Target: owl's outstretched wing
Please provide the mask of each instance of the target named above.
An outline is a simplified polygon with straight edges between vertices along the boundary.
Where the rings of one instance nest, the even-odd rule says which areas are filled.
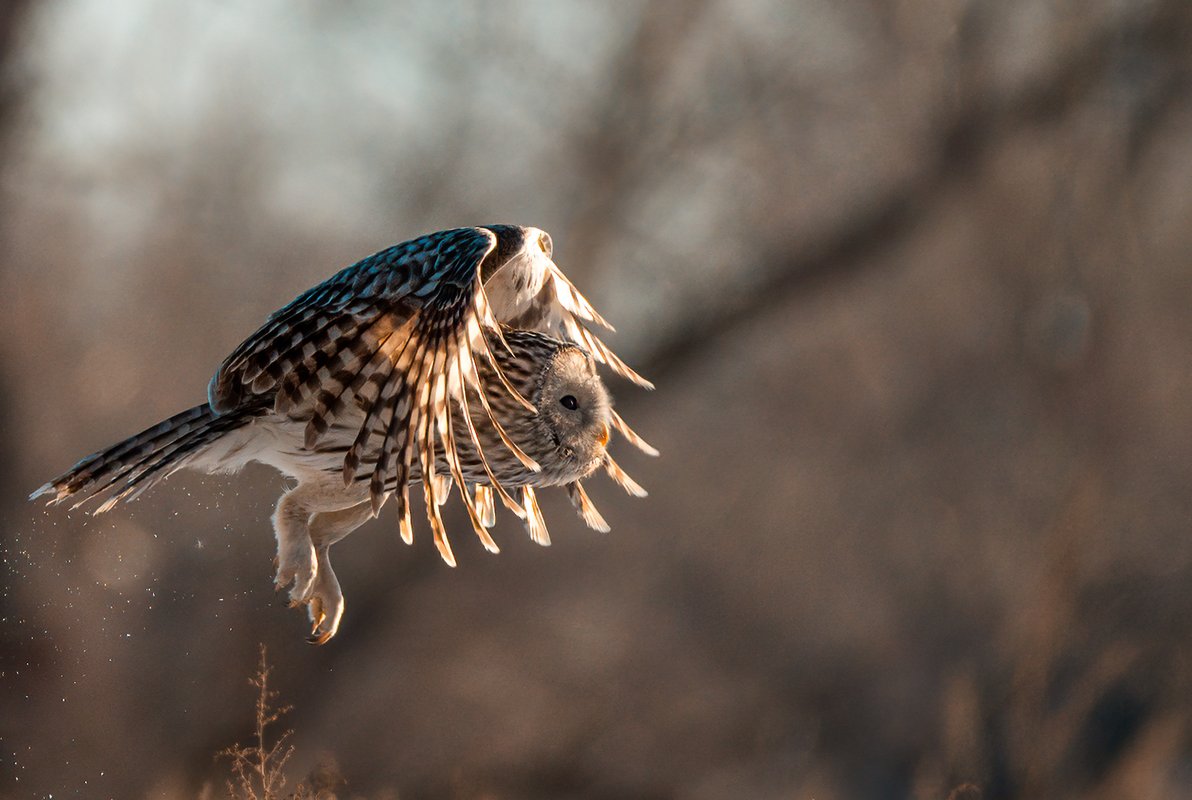
[[[504,375],[489,348],[485,328],[502,344],[500,323],[560,331],[623,374],[648,385],[589,333],[581,321],[604,322],[549,258],[549,237],[537,229],[494,225],[487,228],[462,228],[431,234],[391,247],[340,271],[278,311],[223,362],[208,387],[209,403],[217,413],[225,413],[263,395],[273,397],[275,412],[306,420],[306,445],[312,448],[350,401],[364,412],[364,421],[342,464],[346,483],[355,478],[366,450],[378,453],[369,478],[370,497],[375,513],[389,496],[385,486],[396,486],[403,535],[410,527],[406,485],[413,457],[419,459],[431,526],[444,557],[451,561],[439,513],[441,480],[435,480],[435,455],[439,445],[452,474],[459,477],[448,397],[464,406],[463,419],[470,423],[468,396],[478,397],[505,446],[530,470],[539,466],[510,440],[489,405],[476,368],[476,358],[484,358],[507,391],[532,410]],[[526,511],[499,485],[481,451],[480,458],[493,487],[506,506],[524,520]],[[479,534],[481,519],[468,492],[460,492]],[[465,384],[479,391],[464,392]]]
[[[527,244],[532,233],[537,236],[537,247],[526,247],[525,252],[541,267],[528,269],[512,260],[495,270],[491,279],[486,275],[485,284],[501,322],[514,329],[533,330],[575,343],[589,353],[595,361],[605,364],[618,374],[647,389],[653,389],[654,385],[627,365],[585,325],[585,321],[613,330],[552,260],[550,237],[544,232],[525,228]],[[614,411],[612,426],[634,446],[648,455],[657,456],[659,451],[644,440]],[[493,226],[493,230],[504,231],[507,226]]]

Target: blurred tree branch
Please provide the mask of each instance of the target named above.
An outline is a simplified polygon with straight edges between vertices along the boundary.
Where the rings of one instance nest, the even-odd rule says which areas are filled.
[[[716,312],[683,321],[665,341],[650,354],[645,369],[648,374],[664,375],[699,357],[712,342],[770,310],[781,308],[791,296],[846,278],[867,265],[869,255],[892,246],[916,228],[947,197],[943,190],[966,177],[995,144],[1017,129],[1035,126],[1066,115],[1126,69],[1139,49],[1150,48],[1164,55],[1163,65],[1179,65],[1160,76],[1131,110],[1130,158],[1136,154],[1168,109],[1187,100],[1192,46],[1192,8],[1180,0],[1167,0],[1156,8],[1136,10],[1122,25],[1105,27],[1039,78],[1004,96],[983,84],[980,59],[961,55],[960,89],[949,121],[941,125],[933,159],[919,173],[857,211],[851,218],[814,240],[778,238],[759,257],[761,277],[748,292],[718,306]],[[983,34],[985,5],[975,5],[960,28],[961,51],[974,48]]]

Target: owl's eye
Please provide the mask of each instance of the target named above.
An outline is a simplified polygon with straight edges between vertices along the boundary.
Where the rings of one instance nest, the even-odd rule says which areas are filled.
[[[558,400],[563,407],[569,410],[576,410],[579,405],[577,399],[572,395],[565,395]]]

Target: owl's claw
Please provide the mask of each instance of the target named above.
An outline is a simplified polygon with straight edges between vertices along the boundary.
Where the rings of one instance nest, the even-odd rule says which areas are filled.
[[[306,641],[313,645],[321,645],[326,643],[336,634],[345,609],[344,599],[336,578],[329,567],[320,570],[305,602],[312,625],[311,632]]]
[[[316,645],[321,645],[327,642],[334,633],[330,631],[320,631],[320,626],[326,618],[323,608],[322,600],[317,596],[313,596],[308,603],[308,612],[313,624],[312,629],[306,640],[309,644]]]
[[[329,641],[334,635],[338,626],[323,628],[324,624],[327,620],[327,616],[324,612],[322,600],[316,596],[311,599],[308,610],[313,623],[311,633],[306,639],[307,643],[318,646],[322,645]]]

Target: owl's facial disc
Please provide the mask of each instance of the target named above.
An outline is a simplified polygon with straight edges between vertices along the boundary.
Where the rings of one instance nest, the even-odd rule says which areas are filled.
[[[554,441],[558,449],[575,462],[577,467],[583,470],[594,469],[601,461],[610,436],[611,405],[608,393],[589,356],[577,348],[569,347],[560,350],[543,373],[533,400],[548,434]]]

